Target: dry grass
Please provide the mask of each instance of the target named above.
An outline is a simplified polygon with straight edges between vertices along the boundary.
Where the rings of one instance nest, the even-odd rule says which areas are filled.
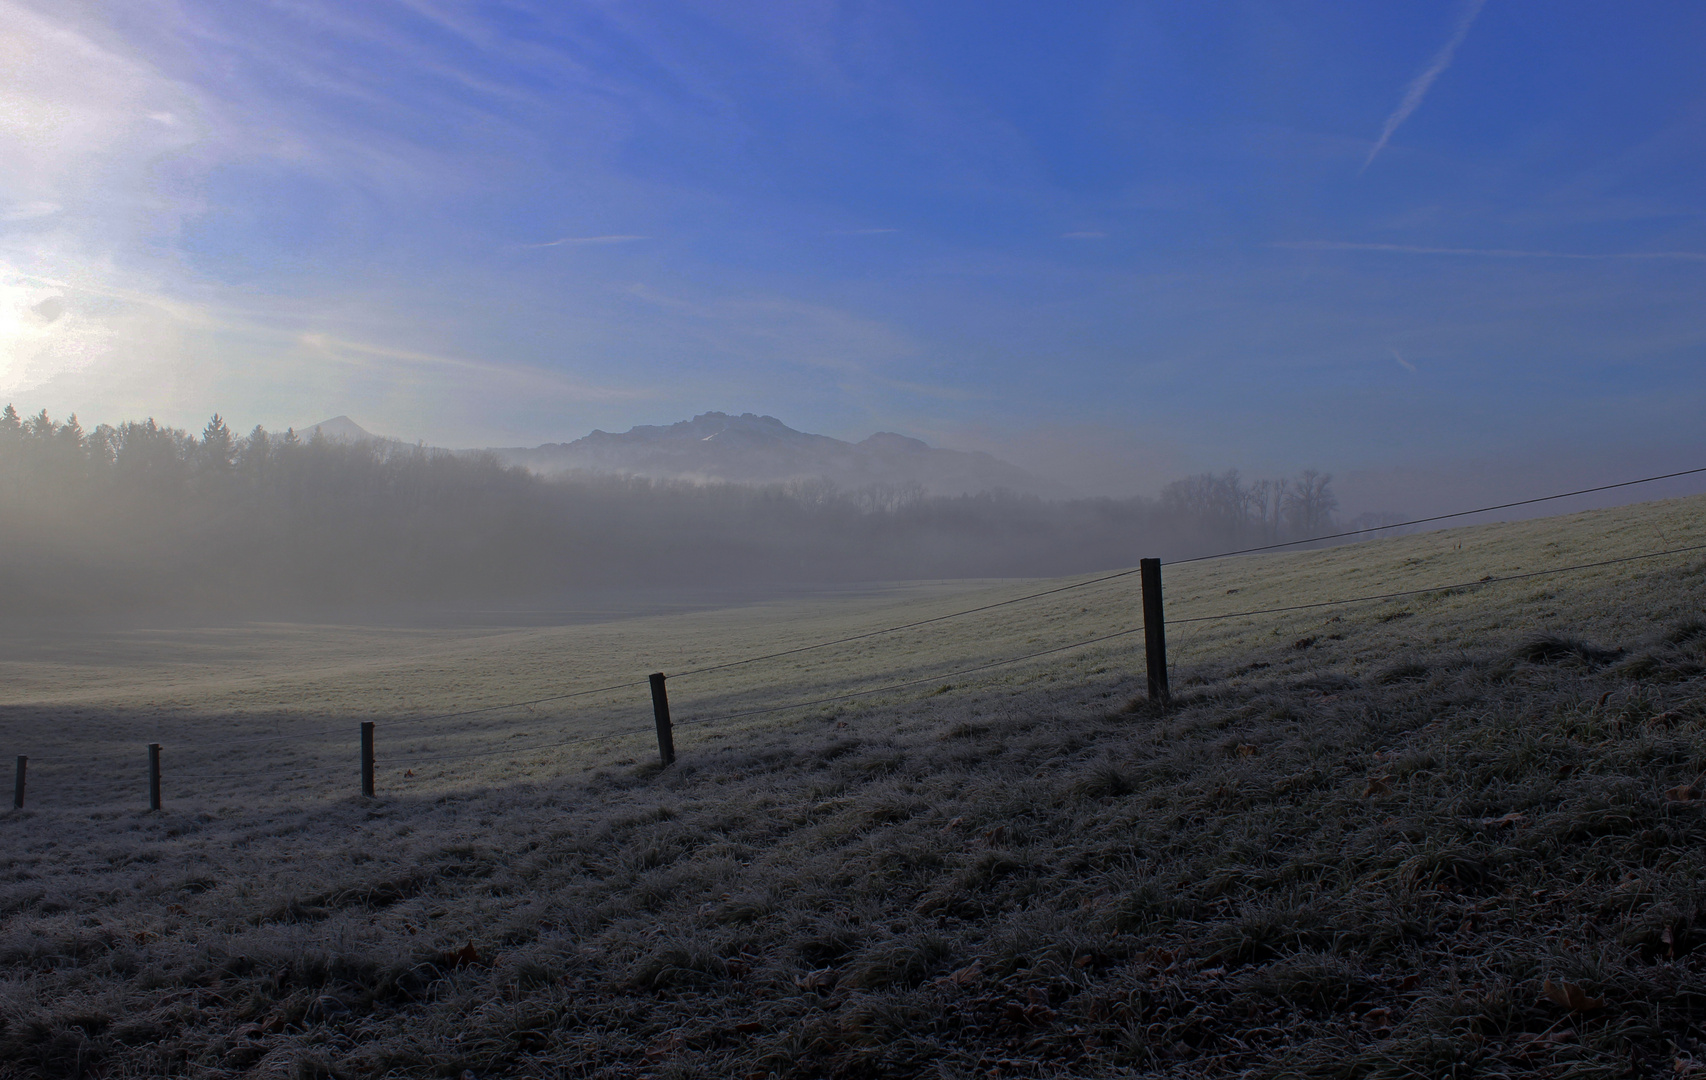
[[[1435,597],[1185,626],[1174,635],[1176,706],[1161,713],[1140,702],[1136,642],[842,705],[678,732],[679,764],[660,772],[640,738],[401,773],[413,742],[383,733],[413,712],[529,696],[554,686],[565,654],[617,675],[688,666],[1024,591],[1025,586],[919,587],[866,596],[512,631],[261,627],[85,639],[81,658],[48,634],[7,668],[6,730],[31,741],[33,808],[0,822],[0,1067],[22,1076],[879,1076],[1558,1075],[1706,1075],[1706,784],[1706,559],[1678,557]],[[1542,568],[1706,539],[1700,499],[1169,571],[1173,618]],[[925,675],[1130,625],[1134,584],[1119,583],[820,655],[680,682],[678,716]],[[380,800],[349,797],[354,763],[330,740],[289,751],[343,770],[301,787],[267,780],[270,751],[244,737],[378,716],[388,757]],[[644,722],[643,689],[587,708],[416,729],[422,754]],[[138,812],[140,770],[105,740],[146,741],[168,731],[168,810]],[[218,768],[234,775],[187,791],[189,775]]]

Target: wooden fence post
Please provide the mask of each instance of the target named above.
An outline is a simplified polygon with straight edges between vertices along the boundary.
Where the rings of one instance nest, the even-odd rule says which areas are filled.
[[[1149,700],[1165,705],[1170,701],[1166,655],[1160,560],[1152,558],[1140,560],[1140,569],[1147,666]]]
[[[149,788],[150,810],[159,812],[161,805],[160,757],[161,744],[148,744],[149,766]]]
[[[672,764],[675,758],[673,743],[672,727],[665,683],[666,676],[662,673],[654,673],[649,676],[660,753],[662,764],[666,767]]]
[[[14,809],[22,809],[24,806],[27,756],[19,755],[16,760],[16,769],[14,793]]]
[[[375,796],[374,771],[374,721],[361,722],[360,730],[361,750],[361,787],[363,796],[371,798]]]

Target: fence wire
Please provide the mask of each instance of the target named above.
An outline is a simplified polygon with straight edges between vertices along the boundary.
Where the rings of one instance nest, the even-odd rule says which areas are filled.
[[[1165,627],[1190,627],[1177,644],[1183,646],[1195,639],[1195,628],[1210,623],[1459,591],[1706,550],[1706,543],[1515,574],[1490,575],[1471,581],[1315,602],[1164,620]],[[1141,626],[955,670],[892,683],[875,688],[679,721],[674,727],[700,726],[850,701],[983,672],[1139,634]],[[701,666],[669,676],[680,679],[825,649],[986,612],[1136,575],[1140,569],[1129,568],[991,603],[869,631],[728,662]],[[1227,551],[1173,561],[1171,566],[1300,546],[1531,505],[1581,495],[1706,473],[1701,467],[1385,525]],[[645,678],[523,700],[386,721],[385,732],[410,725],[471,717],[647,686]],[[383,759],[391,767],[508,755],[512,756],[649,733],[651,727],[635,727],[522,747]],[[348,726],[244,739],[245,746],[304,740],[340,735],[354,741]],[[250,778],[254,770],[210,774],[194,772],[187,775],[198,781]],[[322,764],[274,775],[276,781],[291,780],[325,771]],[[51,772],[66,766],[32,755],[29,772],[44,768]]]

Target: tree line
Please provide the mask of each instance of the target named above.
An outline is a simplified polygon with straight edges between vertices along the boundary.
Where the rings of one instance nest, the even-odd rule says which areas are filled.
[[[812,479],[762,488],[580,473],[546,480],[482,452],[457,452],[379,441],[345,442],[256,429],[239,436],[216,414],[198,435],[145,420],[84,430],[74,416],[57,423],[44,412],[24,419],[9,405],[0,414],[0,596],[19,611],[92,611],[165,605],[236,610],[481,601],[530,602],[599,590],[714,588],[956,577],[1053,575],[1133,565],[1140,556],[1177,557],[1332,532],[1337,507],[1328,475],[1311,471],[1287,480],[1245,481],[1234,471],[1170,483],[1157,498],[1046,500],[1003,492],[932,498],[914,484],[846,490]]]

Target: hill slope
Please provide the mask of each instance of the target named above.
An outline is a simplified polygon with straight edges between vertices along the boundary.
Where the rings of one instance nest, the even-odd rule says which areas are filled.
[[[1243,616],[1234,613],[1524,574],[1706,542],[1706,500],[1694,499],[1168,571],[1177,701],[1164,711],[1139,700],[1142,661],[1130,639],[964,676],[959,668],[1131,625],[1131,578],[829,650],[678,680],[678,764],[660,772],[646,735],[527,751],[561,734],[646,730],[645,689],[436,722],[428,714],[714,663],[1018,595],[1013,584],[544,629],[452,637],[398,630],[396,658],[367,660],[350,635],[306,672],[278,668],[309,636],[274,627],[209,636],[203,669],[169,684],[190,695],[164,718],[177,784],[163,814],[136,814],[140,771],[113,772],[102,746],[146,741],[133,705],[158,691],[76,687],[77,655],[12,664],[39,704],[12,699],[9,730],[35,733],[47,792],[76,791],[78,801],[0,818],[4,857],[0,1055],[20,1075],[294,1072],[299,1075],[656,1076],[1099,1076],[1136,1070],[1182,1076],[1695,1075],[1706,1012],[1706,798],[1706,561],[1699,552],[1335,607]],[[353,799],[349,717],[383,710],[381,799]],[[918,676],[928,682],[851,701],[691,726],[687,722]],[[206,734],[302,732],[291,756]],[[249,633],[277,643],[232,672],[219,664]]]

